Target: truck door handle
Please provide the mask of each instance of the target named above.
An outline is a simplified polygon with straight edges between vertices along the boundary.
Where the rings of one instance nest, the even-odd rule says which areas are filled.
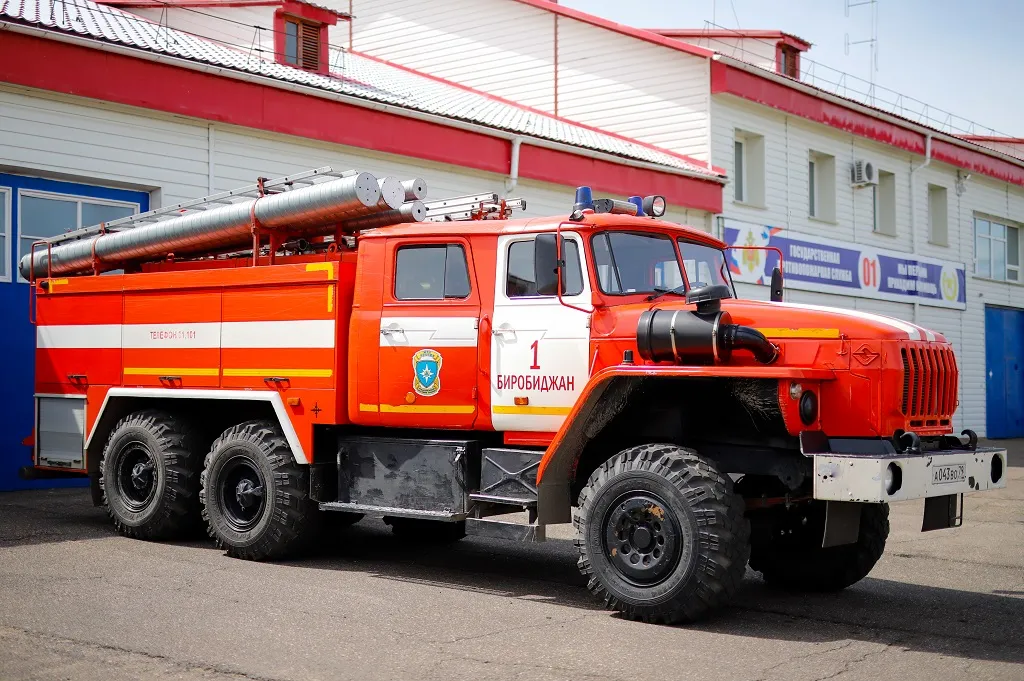
[[[404,330],[400,327],[394,326],[396,327],[382,327],[380,330],[380,334],[384,336],[390,336],[394,334],[405,334]]]
[[[493,327],[492,334],[496,336],[502,336],[508,334],[514,336],[516,335],[516,331],[512,328],[507,326],[503,326],[499,327]]]

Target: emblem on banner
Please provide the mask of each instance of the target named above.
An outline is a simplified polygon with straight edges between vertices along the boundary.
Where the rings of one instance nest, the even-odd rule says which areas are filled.
[[[943,298],[947,301],[954,302],[958,301],[959,295],[959,278],[956,270],[943,268],[941,275],[941,287]]]
[[[433,349],[421,349],[412,356],[412,363],[414,370],[413,388],[416,393],[422,396],[434,396],[440,391],[440,372],[442,364],[442,355]]]

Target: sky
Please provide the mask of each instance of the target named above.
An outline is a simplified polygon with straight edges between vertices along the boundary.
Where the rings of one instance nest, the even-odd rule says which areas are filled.
[[[878,54],[875,84],[929,105],[933,118],[946,117],[934,108],[959,116],[955,123],[962,133],[970,120],[980,126],[976,133],[1024,137],[1024,48],[1019,41],[1024,19],[1024,0],[877,0]],[[852,42],[871,38],[872,5],[851,7],[847,18],[845,5],[859,0],[624,0],[560,0],[563,5],[629,25],[644,28],[703,28],[708,20],[723,28],[778,29],[797,36],[814,44],[806,56],[819,64],[869,80],[870,45],[851,45],[846,55],[845,36]],[[839,80],[835,73],[816,67],[816,73],[828,74],[829,80]],[[879,92],[879,96],[895,101],[897,95]]]

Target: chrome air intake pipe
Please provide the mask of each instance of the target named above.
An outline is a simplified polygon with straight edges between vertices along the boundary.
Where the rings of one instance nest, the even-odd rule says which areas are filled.
[[[654,309],[645,311],[639,318],[637,333],[638,352],[643,359],[656,362],[670,361],[677,364],[696,365],[706,365],[730,361],[734,349],[749,350],[760,363],[769,364],[777,359],[778,349],[754,328],[733,324],[730,314],[717,306],[699,305],[697,312],[680,309]]]

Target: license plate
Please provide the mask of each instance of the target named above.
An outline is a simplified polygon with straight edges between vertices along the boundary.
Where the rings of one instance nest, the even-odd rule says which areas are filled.
[[[932,484],[939,484],[960,483],[966,481],[966,464],[954,464],[948,465],[936,466],[932,468]]]

